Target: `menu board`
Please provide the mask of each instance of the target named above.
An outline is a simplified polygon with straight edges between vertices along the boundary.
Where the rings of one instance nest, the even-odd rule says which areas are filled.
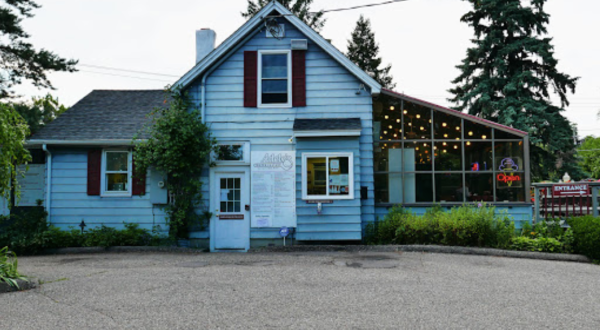
[[[44,185],[45,165],[41,164],[31,164],[26,172],[27,167],[25,165],[21,165],[16,168],[19,173],[25,173],[25,177],[19,177],[19,181],[21,196],[18,205],[21,206],[37,206],[37,200],[44,200]]]
[[[251,154],[251,226],[259,228],[272,227],[296,227],[296,208],[295,189],[296,171],[295,152],[291,151],[253,151]]]

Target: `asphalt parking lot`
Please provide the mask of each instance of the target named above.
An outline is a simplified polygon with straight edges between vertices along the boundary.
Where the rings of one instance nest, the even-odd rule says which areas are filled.
[[[21,257],[20,271],[42,283],[35,290],[0,295],[0,329],[201,329],[226,328],[367,329],[600,329],[600,266],[588,264],[476,256],[412,253],[370,253],[315,252],[305,253],[194,254],[144,253],[99,254]]]

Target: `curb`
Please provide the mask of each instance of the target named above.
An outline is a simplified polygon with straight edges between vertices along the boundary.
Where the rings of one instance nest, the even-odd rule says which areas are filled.
[[[259,248],[251,250],[251,252],[279,252],[283,253],[294,252],[401,252],[417,252],[436,253],[453,254],[474,255],[504,257],[541,260],[561,261],[570,262],[592,263],[590,259],[583,255],[535,252],[505,250],[488,248],[461,247],[453,246],[421,245],[386,245],[374,246],[356,245],[344,246],[322,245],[298,245],[296,246],[280,246]]]
[[[8,284],[4,282],[0,282],[0,294],[5,293],[15,292],[29,290],[34,288],[37,286],[31,281],[17,280],[19,287],[18,289],[13,287]]]
[[[168,247],[128,246],[118,246],[114,247],[74,247],[68,248],[46,249],[37,255],[49,255],[72,254],[83,254],[106,253],[121,253],[144,252],[178,253],[190,253],[194,254],[205,253],[206,249],[200,249],[181,247]]]

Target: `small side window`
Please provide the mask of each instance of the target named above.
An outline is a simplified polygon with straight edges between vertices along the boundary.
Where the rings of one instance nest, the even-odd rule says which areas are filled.
[[[259,54],[259,87],[258,91],[259,101],[259,105],[264,106],[291,106],[291,88],[290,51],[261,51]]]
[[[112,151],[108,150],[103,152],[102,167],[102,195],[107,196],[131,196],[132,164],[131,152],[127,151]]]
[[[248,142],[220,142],[216,150],[212,155],[212,159],[217,163],[221,165],[226,165],[231,164],[231,165],[243,163],[249,163],[249,159],[250,153],[249,147],[250,147]]]
[[[303,199],[319,199],[323,198],[332,199],[354,199],[353,161],[353,157],[352,153],[339,153],[337,154],[303,154],[303,168],[302,172],[303,178]]]

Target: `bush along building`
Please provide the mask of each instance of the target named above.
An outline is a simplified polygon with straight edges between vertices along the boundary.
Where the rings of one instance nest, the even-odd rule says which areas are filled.
[[[529,143],[527,133],[384,89],[326,40],[277,2],[271,2],[215,49],[215,33],[210,30],[197,31],[197,64],[174,84],[188,95],[219,144],[213,167],[205,169],[203,194],[205,209],[212,213],[209,225],[192,231],[193,244],[209,246],[212,251],[246,251],[252,246],[281,244],[280,227],[295,228],[294,238],[298,243],[360,241],[365,225],[384,216],[393,205],[403,205],[420,214],[436,203],[444,208],[470,203],[486,203],[508,212],[518,224],[531,220],[529,157]],[[122,227],[124,222],[135,222],[146,228],[165,224],[164,206],[169,200],[162,175],[150,170],[144,183],[135,179],[131,142],[153,107],[162,106],[165,98],[164,91],[105,91],[91,92],[64,114],[31,138],[30,147],[45,150],[44,203],[51,223],[62,228],[79,225],[83,219],[87,226],[103,225]]]

